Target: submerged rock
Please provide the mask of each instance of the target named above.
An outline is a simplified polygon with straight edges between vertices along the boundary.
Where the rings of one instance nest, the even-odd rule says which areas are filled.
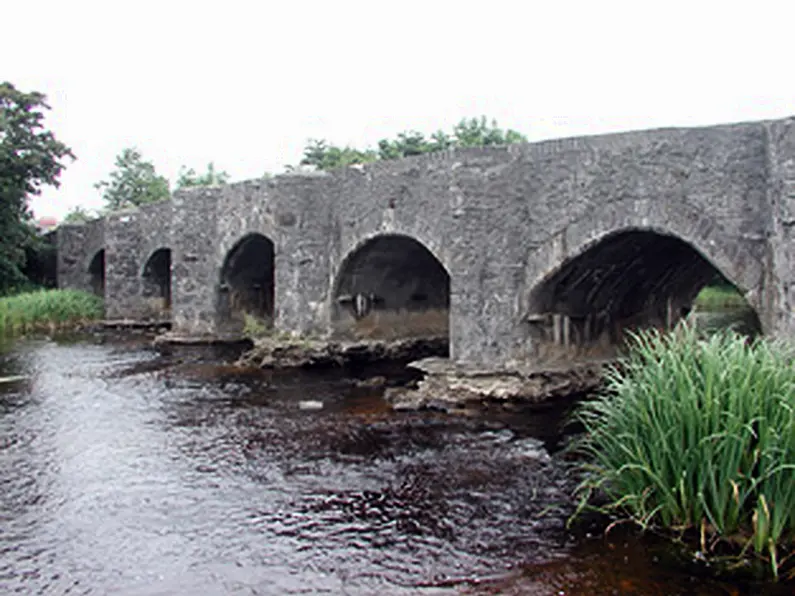
[[[323,401],[313,400],[303,400],[299,402],[299,410],[319,410],[323,409],[324,405]]]

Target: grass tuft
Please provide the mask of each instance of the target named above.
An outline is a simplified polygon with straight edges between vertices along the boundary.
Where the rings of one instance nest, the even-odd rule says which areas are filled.
[[[608,373],[604,393],[582,404],[576,414],[587,430],[574,449],[586,455],[585,478],[579,488],[583,507],[598,497],[606,503],[598,508],[618,514],[648,528],[661,528],[698,536],[703,555],[728,548],[733,557],[752,553],[765,561],[776,578],[792,553],[795,523],[795,351],[783,343],[750,340],[728,331],[703,339],[688,325],[676,333],[644,332],[632,336],[628,356]]]
[[[14,336],[36,331],[53,331],[78,326],[101,317],[103,313],[103,300],[96,295],[76,290],[37,290],[0,298],[0,336]]]

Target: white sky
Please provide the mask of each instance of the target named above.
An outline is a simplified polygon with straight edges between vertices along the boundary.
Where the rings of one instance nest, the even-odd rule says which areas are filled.
[[[281,171],[286,163],[297,163],[308,138],[325,138],[334,143],[366,146],[407,129],[448,129],[463,117],[485,115],[528,135],[532,140],[663,126],[683,126],[795,116],[795,1],[748,1],[568,2],[559,0],[466,2],[400,0],[396,2],[297,1],[292,2],[136,0],[132,2],[27,0],[0,4],[0,77],[23,90],[45,92],[52,107],[47,124],[79,157],[62,175],[62,186],[32,200],[35,214],[62,217],[72,206],[101,207],[100,193],[92,186],[111,172],[115,156],[125,147],[136,145],[173,183],[182,164],[201,170],[210,160],[239,180]]]

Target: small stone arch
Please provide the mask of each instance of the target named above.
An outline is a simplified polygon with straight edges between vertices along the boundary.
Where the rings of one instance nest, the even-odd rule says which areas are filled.
[[[89,262],[87,270],[89,281],[89,286],[94,294],[104,298],[105,290],[106,271],[105,254],[104,247],[95,253]]]
[[[754,309],[752,326],[763,329],[757,313],[762,301],[764,266],[738,242],[729,250],[731,239],[711,219],[691,212],[679,205],[680,214],[666,217],[665,224],[656,224],[653,217],[621,216],[618,209],[578,220],[533,252],[527,262],[525,285],[518,307],[526,356],[542,360],[552,355],[570,358],[587,347],[599,355],[621,345],[625,330],[645,326],[670,327],[689,312],[694,298],[703,286],[719,278],[736,287]],[[633,214],[644,212],[637,208]]]
[[[449,337],[450,276],[440,259],[423,243],[408,235],[392,233],[372,235],[361,242],[346,255],[339,267],[332,286],[330,311],[332,331],[337,336],[365,338]]]
[[[141,273],[142,285],[142,294],[148,313],[154,315],[167,315],[171,309],[171,248],[162,247],[153,251],[145,262]]]
[[[275,249],[273,241],[265,235],[254,232],[245,235],[237,241],[227,253],[221,266],[217,297],[217,309],[218,325],[221,330],[240,330],[244,327],[247,317],[253,317],[261,324],[271,328],[273,324],[275,309]]]

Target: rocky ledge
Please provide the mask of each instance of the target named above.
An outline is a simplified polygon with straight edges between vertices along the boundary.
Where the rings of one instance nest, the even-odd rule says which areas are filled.
[[[579,363],[571,366],[503,369],[497,371],[468,369],[441,358],[427,358],[408,365],[423,373],[425,377],[414,386],[388,388],[384,396],[396,410],[436,409],[446,411],[465,409],[473,403],[520,401],[524,403],[538,403],[592,391],[601,386],[605,362]]]
[[[365,340],[335,341],[308,339],[286,339],[266,338],[255,340],[253,347],[238,359],[237,365],[270,369],[310,368],[337,367],[384,362],[408,362],[433,356],[445,356],[448,351],[448,340],[445,336],[436,338],[414,338],[395,340]]]

